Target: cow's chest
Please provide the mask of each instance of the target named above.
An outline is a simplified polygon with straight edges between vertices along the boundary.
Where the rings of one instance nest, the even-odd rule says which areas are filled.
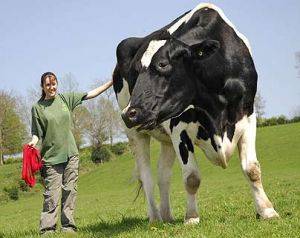
[[[216,165],[226,168],[227,164],[235,149],[237,144],[247,125],[246,115],[243,119],[236,123],[234,132],[231,136],[225,131],[223,137],[216,135],[212,137],[199,136],[199,131],[203,128],[201,124],[197,122],[193,123],[188,123],[180,122],[172,131],[168,130],[170,123],[169,121],[163,123],[164,127],[169,134],[173,141],[178,141],[172,144],[180,144],[182,137],[182,132],[185,131],[194,145],[198,146],[204,153],[209,161]]]
[[[235,128],[233,135],[229,136],[229,132],[225,131],[223,138],[221,136],[215,135],[211,138],[200,138],[196,137],[194,143],[200,147],[202,149],[206,156],[213,164],[218,165],[224,168],[226,168],[229,160],[233,154],[237,144],[247,125],[247,122],[246,115],[243,119],[236,123]]]

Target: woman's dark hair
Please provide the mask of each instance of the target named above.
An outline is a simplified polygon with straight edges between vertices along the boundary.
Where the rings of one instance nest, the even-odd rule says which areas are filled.
[[[52,72],[46,72],[42,74],[41,79],[40,86],[43,88],[43,86],[45,82],[46,78],[50,76],[50,77],[54,77],[57,83],[57,78],[55,74]],[[46,95],[43,89],[42,89],[42,94],[40,100],[44,100]]]

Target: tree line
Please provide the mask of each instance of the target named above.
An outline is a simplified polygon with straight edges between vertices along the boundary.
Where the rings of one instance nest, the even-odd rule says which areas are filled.
[[[115,140],[123,135],[123,130],[118,109],[116,100],[112,88],[111,88],[95,99],[86,101],[75,109],[73,113],[73,132],[77,146],[80,147],[85,144],[90,145],[95,149],[100,148],[105,143],[113,144]],[[41,95],[41,88],[37,87],[28,89],[26,96],[21,96],[11,91],[0,90],[0,165],[4,164],[4,155],[9,155],[21,152],[23,144],[28,143],[31,137],[31,111],[32,105],[40,99]],[[61,93],[68,92],[80,92],[79,85],[73,74],[69,73],[63,76],[59,81],[58,91]],[[103,82],[97,82],[97,85],[101,85]]]

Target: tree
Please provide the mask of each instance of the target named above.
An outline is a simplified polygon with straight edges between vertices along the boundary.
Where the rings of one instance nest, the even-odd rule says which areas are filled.
[[[105,106],[105,98],[101,97],[88,101],[87,106],[89,112],[89,116],[87,118],[87,126],[85,129],[87,135],[92,145],[92,147],[97,148],[101,147],[102,145],[108,138],[107,121],[103,113]]]
[[[59,91],[64,93],[65,92],[74,92],[78,91],[79,85],[79,84],[75,77],[72,73],[66,73],[66,74],[62,76],[61,80],[59,80],[58,85],[59,83],[58,89],[59,87]]]
[[[261,97],[260,91],[257,91],[254,102],[255,112],[256,110],[256,115],[258,120],[261,120],[263,116],[265,113],[264,108],[265,110],[265,101],[262,96]]]
[[[25,127],[26,133],[27,136],[26,141],[29,141],[31,137],[30,135],[31,135],[31,110],[33,104],[38,101],[39,97],[41,96],[41,92],[36,91],[38,90],[29,89],[26,96],[17,96],[17,103],[16,108],[17,112],[21,119]]]
[[[3,160],[4,154],[10,154],[15,153],[21,151],[22,145],[26,136],[26,131],[25,126],[17,112],[17,102],[16,97],[13,97],[10,93],[0,90],[0,109],[1,107],[0,114],[0,165],[2,165],[4,161]]]
[[[93,147],[98,147],[102,145],[105,141],[109,140],[110,144],[112,146],[114,138],[120,136],[122,132],[123,134],[120,112],[117,106],[117,102],[114,94],[112,88],[110,88],[104,92],[101,96],[96,99],[88,100],[87,107],[90,113],[88,120],[89,124],[86,131],[90,141]],[[92,86],[95,88],[102,84],[97,82]]]
[[[89,114],[89,113],[86,107],[82,105],[81,105],[74,110],[73,115],[73,125],[74,123],[73,129],[73,133],[77,147],[79,148],[83,143],[83,140],[85,129],[87,126],[88,120],[85,120],[88,118]]]
[[[100,96],[99,98],[89,101],[87,107],[89,111],[89,117],[87,118],[88,122],[88,126],[86,128],[86,132],[91,143],[94,148],[100,148],[105,141],[109,140],[112,146],[114,136],[117,135],[118,129],[117,120],[118,122],[118,112],[113,105],[112,101],[111,101],[103,96]]]
[[[83,142],[84,133],[84,129],[87,125],[87,121],[86,119],[88,116],[88,111],[86,107],[82,105],[81,105],[76,108],[72,114],[73,118],[73,125],[74,123],[73,130],[73,134],[78,148]],[[79,84],[75,77],[72,73],[66,73],[59,82],[59,88],[60,92],[64,93],[67,92],[78,92],[79,90]]]
[[[103,116],[107,121],[108,135],[111,147],[113,144],[113,138],[116,136],[120,136],[121,133],[123,133],[121,120],[120,111],[117,104],[116,98],[115,96],[112,88],[111,88],[106,91],[105,90],[104,97],[107,99],[103,101]]]

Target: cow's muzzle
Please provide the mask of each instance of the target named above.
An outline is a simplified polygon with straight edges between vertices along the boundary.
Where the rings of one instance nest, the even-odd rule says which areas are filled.
[[[128,128],[131,128],[138,125],[139,124],[139,120],[140,110],[138,108],[128,107],[130,108],[125,108],[122,113],[121,116],[125,124]]]

